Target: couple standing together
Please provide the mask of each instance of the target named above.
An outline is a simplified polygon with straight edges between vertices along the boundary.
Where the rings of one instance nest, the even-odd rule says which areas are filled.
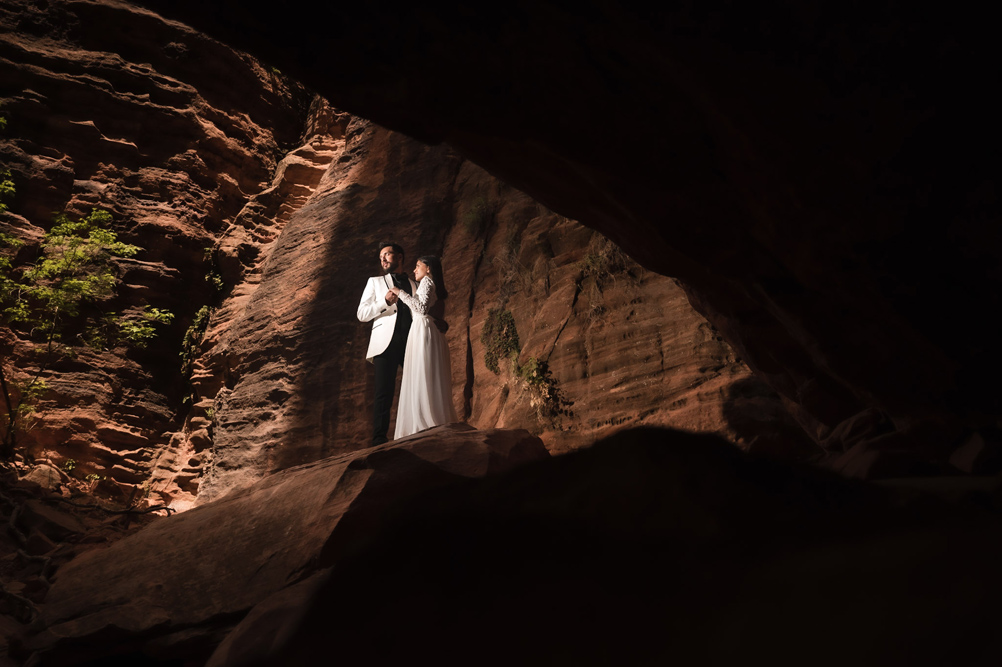
[[[448,328],[444,320],[444,300],[447,296],[439,258],[432,256],[418,257],[412,279],[403,271],[404,253],[402,247],[391,241],[379,246],[379,259],[384,275],[369,278],[357,311],[359,321],[373,323],[366,359],[375,366],[374,396],[373,446],[386,442],[398,366],[404,366],[394,434],[394,440],[437,425],[458,421],[452,400],[452,387],[449,351],[443,332]]]

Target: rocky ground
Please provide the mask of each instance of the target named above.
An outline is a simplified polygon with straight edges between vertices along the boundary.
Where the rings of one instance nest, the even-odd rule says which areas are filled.
[[[37,487],[9,489],[26,509],[17,523],[29,534],[28,546],[64,540],[55,550],[51,588],[39,582],[41,563],[5,558],[19,568],[4,584],[9,592],[30,599],[37,614],[31,623],[16,622],[18,598],[7,595],[5,624],[12,665],[185,664],[219,667],[316,664],[327,660],[395,662],[430,654],[440,664],[533,664],[646,664],[671,660],[729,665],[737,661],[832,665],[994,664],[999,654],[994,629],[999,620],[1002,482],[998,477],[915,478],[878,483],[856,481],[813,467],[800,467],[748,455],[717,436],[645,428],[624,431],[589,448],[550,458],[540,440],[524,431],[479,431],[464,427],[439,427],[403,440],[287,469],[222,498],[123,535],[125,527],[47,507]]]
[[[540,440],[523,431],[477,430],[461,425],[436,428],[394,443],[288,469],[217,501],[169,518],[160,519],[119,541],[124,528],[110,535],[107,527],[82,522],[63,512],[49,512],[50,520],[74,524],[80,544],[51,554],[59,560],[51,586],[34,583],[35,612],[20,619],[31,624],[15,627],[12,652],[20,661],[36,653],[35,664],[93,664],[129,656],[146,664],[165,664],[179,660],[200,665],[249,613],[253,619],[285,596],[296,594],[297,605],[304,601],[301,584],[358,549],[390,507],[414,495],[464,479],[499,474],[530,461],[549,457]],[[7,589],[22,590],[28,586],[12,581]],[[27,500],[26,507],[38,506],[38,501]],[[240,641],[254,640],[253,631]]]
[[[0,620],[3,624],[0,657],[7,659],[7,641],[39,618],[47,596],[60,568],[83,552],[105,548],[119,539],[155,521],[158,515],[168,516],[169,510],[150,507],[138,493],[130,498],[121,497],[117,485],[78,480],[49,462],[33,466],[23,475],[9,467],[0,478],[0,513],[4,526],[0,541],[0,581],[3,597],[0,603]]]

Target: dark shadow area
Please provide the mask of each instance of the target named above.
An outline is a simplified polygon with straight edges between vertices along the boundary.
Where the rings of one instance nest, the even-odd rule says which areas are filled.
[[[722,409],[722,413],[727,425],[737,435],[738,441],[748,452],[784,461],[817,461],[824,456],[824,450],[807,435],[802,427],[783,406],[781,397],[760,378],[752,376],[733,383],[727,387],[727,397]]]
[[[301,627],[282,648],[255,665],[320,664],[336,646],[337,660],[393,664],[417,655],[434,656],[436,664],[579,665],[757,662],[834,665],[980,664],[999,650],[991,630],[1001,618],[994,601],[1002,590],[1002,576],[995,565],[1002,552],[998,502],[946,502],[848,480],[815,468],[779,464],[743,453],[719,438],[655,429],[637,429],[620,433],[588,449],[529,465],[498,476],[462,482],[409,500],[388,513],[373,538],[335,564],[330,578],[317,593]]]

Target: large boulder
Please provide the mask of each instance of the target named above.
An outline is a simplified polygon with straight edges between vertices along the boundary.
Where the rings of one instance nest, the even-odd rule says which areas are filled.
[[[815,468],[793,467],[744,454],[718,437],[654,429],[632,429],[597,443],[594,447],[526,465],[508,473],[435,489],[388,516],[374,536],[292,603],[273,624],[255,623],[213,657],[213,667],[331,664],[401,664],[424,659],[439,665],[576,665],[707,664],[843,665],[996,664],[1002,655],[994,632],[1002,618],[997,602],[1002,592],[999,479],[940,479],[890,484],[853,481]]]
[[[464,478],[495,474],[549,455],[539,439],[519,431],[477,431],[459,424],[435,428],[393,443],[289,469],[223,499],[155,523],[105,549],[86,552],[59,570],[35,626],[20,646],[22,654],[34,653],[36,665],[78,664],[135,655],[144,664],[180,659],[204,661],[229,630],[260,602],[335,564],[379,524],[387,508],[415,493]]]

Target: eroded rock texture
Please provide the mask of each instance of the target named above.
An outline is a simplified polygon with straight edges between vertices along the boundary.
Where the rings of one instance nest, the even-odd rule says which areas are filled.
[[[347,110],[429,142],[445,141],[478,164],[553,209],[604,233],[647,269],[680,278],[694,304],[763,378],[792,404],[809,433],[835,453],[855,448],[842,464],[887,458],[883,473],[938,469],[911,465],[923,461],[941,464],[966,435],[998,441],[1000,360],[992,351],[1002,283],[999,260],[997,121],[990,82],[998,76],[989,19],[891,3],[853,7],[838,3],[692,4],[676,10],[634,11],[618,2],[522,4],[501,9],[490,3],[457,11],[444,3],[397,6],[369,3],[292,9],[266,22],[238,10],[239,3],[146,2],[281,66]],[[339,67],[326,66],[335,52]]]
[[[186,27],[123,3],[65,2],[5,2],[0,5],[0,108],[8,123],[2,139],[3,162],[17,188],[3,227],[30,243],[20,256],[25,262],[56,211],[76,218],[97,207],[111,212],[119,239],[145,248],[135,259],[117,262],[123,286],[106,309],[124,313],[143,304],[171,310],[177,318],[147,350],[110,349],[97,351],[77,345],[74,358],[61,358],[50,371],[35,426],[20,439],[33,458],[76,461],[76,475],[98,474],[124,484],[144,483],[189,409],[183,402],[189,392],[179,357],[182,336],[201,306],[215,306],[224,295],[234,304],[252,292],[257,268],[291,212],[304,202],[330,160],[330,146],[341,133],[340,116],[293,81]],[[199,421],[188,421],[183,427],[184,461],[176,461],[179,483],[194,489],[201,471]],[[4,335],[4,363],[14,375],[33,372],[32,358],[22,340]]]
[[[308,202],[293,215],[274,244],[251,299],[231,298],[214,316],[193,383],[212,409],[212,465],[198,492],[202,502],[284,467],[365,447],[371,438],[372,376],[364,357],[371,326],[357,322],[355,313],[367,276],[377,272],[377,244],[393,238],[408,250],[408,267],[422,253],[442,256],[449,295],[446,304],[455,403],[461,417],[477,428],[523,428],[540,435],[553,453],[569,450],[624,425],[655,424],[722,433],[741,441],[798,431],[772,392],[754,378],[710,325],[692,310],[676,281],[642,269],[603,237],[548,210],[443,147],[430,147],[366,121],[352,120],[330,166]],[[505,334],[497,325],[504,318],[511,325]]]

